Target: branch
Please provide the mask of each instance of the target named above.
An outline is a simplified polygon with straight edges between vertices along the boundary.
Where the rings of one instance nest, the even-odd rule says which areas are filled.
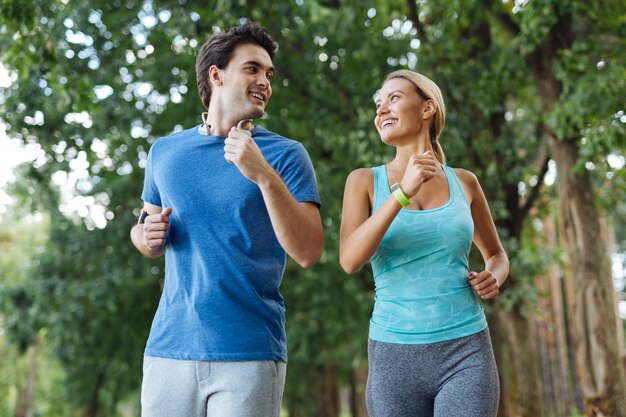
[[[520,209],[520,221],[523,221],[525,219],[532,208],[539,194],[539,192],[543,184],[544,178],[548,171],[549,162],[551,158],[548,152],[546,150],[541,156],[539,167],[539,171],[538,175],[537,182],[532,188],[530,192],[528,197],[523,205]]]
[[[409,9],[408,17],[412,21],[413,25],[417,30],[420,41],[424,43],[427,41],[426,33],[424,27],[421,23],[419,19],[419,14],[417,9],[416,0],[407,0],[408,9]]]
[[[561,15],[550,31],[547,41],[552,44],[554,49],[570,49],[576,37],[572,29],[573,21],[572,13],[568,12]],[[559,11],[555,10],[556,14]]]
[[[510,36],[515,37],[520,33],[520,28],[515,21],[511,17],[509,13],[500,12],[495,14],[496,20],[500,23],[503,28]]]

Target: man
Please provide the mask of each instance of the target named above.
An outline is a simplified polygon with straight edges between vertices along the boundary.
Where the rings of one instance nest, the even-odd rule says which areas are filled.
[[[202,47],[195,61],[199,94],[206,109],[201,126],[160,138],[151,148],[147,162],[142,197],[144,204],[140,221],[131,231],[132,242],[147,257],[166,256],[166,265],[164,289],[152,326],[145,353],[142,392],[142,417],[206,416],[233,417],[279,417],[287,361],[283,300],[278,290],[284,271],[287,254],[306,269],[321,257],[323,233],[319,212],[319,195],[311,162],[302,144],[253,125],[251,120],[262,116],[272,92],[273,56],[277,46],[264,29],[249,23],[214,35]]]

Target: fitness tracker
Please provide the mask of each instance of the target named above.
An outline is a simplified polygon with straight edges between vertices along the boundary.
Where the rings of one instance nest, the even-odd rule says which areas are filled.
[[[400,205],[404,208],[408,207],[412,202],[405,194],[401,188],[399,183],[395,182],[391,187],[391,192],[394,196]]]

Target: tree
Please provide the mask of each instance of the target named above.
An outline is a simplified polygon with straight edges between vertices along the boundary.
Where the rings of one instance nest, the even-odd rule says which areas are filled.
[[[549,2],[542,4],[527,4],[517,20],[509,14],[501,13],[497,15],[503,25],[518,42],[519,50],[533,75],[542,112],[546,114],[545,134],[549,139],[551,153],[557,165],[560,214],[572,271],[573,314],[572,329],[577,371],[585,403],[585,413],[589,416],[626,416],[625,384],[623,368],[614,366],[621,360],[615,333],[614,297],[607,250],[601,234],[598,209],[595,203],[591,177],[587,170],[580,168],[586,136],[591,136],[600,143],[594,146],[608,146],[618,138],[618,130],[612,128],[611,118],[623,103],[622,99],[611,100],[611,91],[624,89],[624,66],[619,63],[618,57],[623,47],[623,18],[625,9],[622,2]],[[598,82],[597,71],[604,71],[603,82]],[[607,134],[597,134],[607,129]]]
[[[337,416],[339,389],[349,387],[355,414],[364,388],[367,324],[372,306],[373,281],[368,267],[348,278],[338,266],[338,230],[344,181],[351,169],[383,163],[392,155],[380,142],[372,125],[374,110],[372,97],[387,72],[400,67],[414,68],[433,78],[443,89],[449,111],[443,141],[450,163],[473,170],[481,180],[513,265],[500,301],[490,306],[490,319],[503,382],[502,415],[542,415],[539,355],[533,340],[535,277],[541,274],[552,259],[538,244],[531,220],[550,211],[543,198],[551,195],[542,186],[550,156],[556,160],[560,178],[582,178],[580,187],[559,194],[560,203],[588,211],[598,179],[584,165],[591,160],[599,166],[610,152],[623,151],[624,126],[615,115],[624,105],[612,91],[624,91],[624,66],[616,59],[623,46],[623,10],[616,0],[586,3],[569,0],[536,2],[406,1],[404,8],[393,2],[332,1],[258,2],[128,1],[3,1],[0,16],[0,60],[17,74],[17,82],[3,91],[0,106],[11,136],[40,145],[45,157],[23,168],[14,193],[25,210],[37,210],[50,219],[46,251],[34,257],[41,266],[10,288],[3,312],[11,311],[16,324],[10,334],[23,336],[27,347],[39,330],[73,382],[66,393],[76,411],[87,416],[117,415],[116,405],[128,397],[136,404],[141,352],[159,294],[163,264],[140,258],[128,241],[128,230],[136,218],[147,149],[159,136],[200,123],[201,104],[195,93],[194,54],[210,33],[249,18],[264,25],[281,45],[275,58],[276,76],[267,115],[258,123],[302,142],[310,152],[318,175],[326,236],[324,256],[316,267],[305,271],[290,262],[282,288],[286,299],[290,363],[284,403],[291,416]],[[578,279],[575,294],[597,297],[598,317],[609,317],[608,270]],[[586,396],[588,408],[608,411],[620,406],[619,377],[614,388]],[[586,339],[605,356],[603,369],[618,358],[608,334]],[[589,265],[605,256],[599,245],[585,259],[572,252],[569,259]],[[562,213],[570,245],[581,232],[566,211]],[[583,362],[578,375],[584,386],[596,372]],[[83,208],[73,210],[72,198],[83,202]],[[579,102],[599,104],[581,108]]]

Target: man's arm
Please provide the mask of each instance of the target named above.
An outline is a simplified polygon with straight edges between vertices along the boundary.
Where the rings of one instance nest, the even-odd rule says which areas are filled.
[[[273,169],[258,183],[268,211],[274,231],[283,249],[303,268],[308,268],[317,262],[321,257],[323,245],[323,230],[319,210],[315,204],[306,202],[301,203],[296,201],[279,175]]]
[[[242,174],[259,186],[267,208],[273,228],[279,242],[288,255],[304,268],[308,268],[318,261],[321,256],[323,245],[323,230],[319,210],[315,204],[306,202],[298,202],[291,193],[280,176],[265,159],[257,145],[251,137],[233,128],[225,142],[225,159],[236,165]]]
[[[148,203],[144,203],[143,211],[147,213],[143,221],[135,225],[131,230],[131,240],[138,251],[147,257],[152,258],[161,257],[164,253],[164,247],[166,239],[167,230],[169,229],[169,216],[172,210],[171,208],[163,208]]]

